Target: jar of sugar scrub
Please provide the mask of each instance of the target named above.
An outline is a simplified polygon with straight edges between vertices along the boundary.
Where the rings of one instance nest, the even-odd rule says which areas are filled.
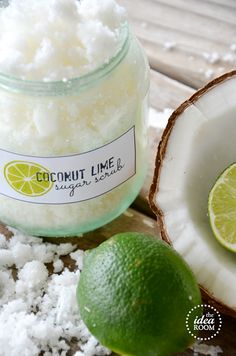
[[[39,2],[35,0],[13,0],[0,9],[1,34],[0,40],[0,220],[27,233],[38,236],[72,236],[96,229],[120,215],[133,202],[143,183],[147,168],[147,124],[147,99],[149,87],[149,68],[147,60],[140,45],[129,29],[126,21],[125,10],[112,0],[43,0]]]

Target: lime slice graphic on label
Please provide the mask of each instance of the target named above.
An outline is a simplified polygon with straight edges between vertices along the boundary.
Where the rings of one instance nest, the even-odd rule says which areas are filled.
[[[37,181],[37,174],[39,173],[50,173],[50,171],[44,167],[38,164],[30,162],[20,161],[12,161],[5,166],[4,173],[6,179],[9,185],[17,192],[23,195],[33,197],[41,196],[49,192],[53,185],[53,183],[49,181]],[[40,174],[41,178],[42,174]]]

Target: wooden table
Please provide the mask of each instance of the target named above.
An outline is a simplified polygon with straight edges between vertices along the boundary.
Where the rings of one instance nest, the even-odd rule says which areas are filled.
[[[175,108],[198,88],[206,83],[209,79],[233,68],[236,58],[236,0],[119,0],[119,2],[127,8],[131,22],[131,26],[145,48],[151,67],[151,85],[150,100],[151,106],[160,111],[166,108]],[[152,176],[154,159],[158,142],[161,134],[161,130],[150,127],[150,162],[148,176],[141,192],[134,204],[127,212],[111,223],[93,232],[87,234],[80,240],[74,240],[80,248],[86,249],[94,247],[114,234],[125,231],[136,231],[154,234],[158,234],[155,218],[150,209],[146,199]],[[223,356],[236,356],[236,320],[224,315],[222,332],[209,343],[219,345],[223,351]],[[177,355],[201,355],[190,350]],[[64,260],[70,263],[69,259]]]

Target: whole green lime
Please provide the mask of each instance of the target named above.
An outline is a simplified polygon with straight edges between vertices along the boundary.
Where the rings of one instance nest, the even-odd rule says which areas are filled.
[[[165,243],[152,237],[139,233],[121,233],[113,237],[88,253],[85,258],[83,270],[78,284],[77,295],[81,316],[90,331],[102,344],[121,355],[144,356],[160,356],[169,355],[184,350],[194,340],[188,332],[185,323],[188,312],[195,306],[201,303],[200,291],[191,270],[179,255]]]

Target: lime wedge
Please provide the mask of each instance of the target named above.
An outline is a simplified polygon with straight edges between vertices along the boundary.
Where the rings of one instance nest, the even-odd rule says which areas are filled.
[[[208,210],[210,221],[211,226],[214,234],[216,238],[223,246],[232,251],[236,253],[236,162],[227,168],[220,176],[217,180],[211,191],[209,195],[208,206]]]
[[[5,166],[4,173],[6,179],[9,185],[17,192],[23,195],[34,197],[41,196],[47,193],[52,187],[53,183],[49,181],[37,181],[37,173],[41,172],[50,173],[46,168],[38,164],[30,162],[20,161],[12,161]]]

